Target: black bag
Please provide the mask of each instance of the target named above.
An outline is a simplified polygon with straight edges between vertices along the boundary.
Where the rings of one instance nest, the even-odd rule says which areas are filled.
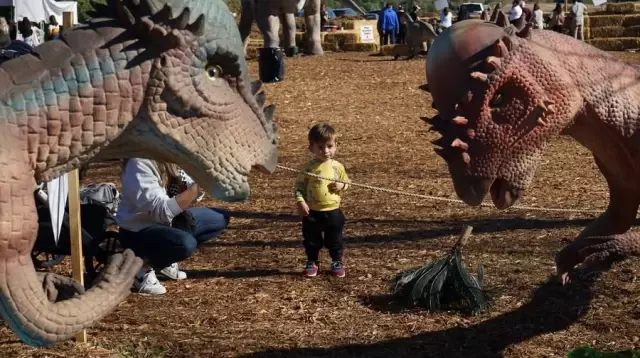
[[[259,72],[260,80],[264,83],[279,82],[283,80],[285,75],[284,53],[282,48],[259,48],[258,52]]]

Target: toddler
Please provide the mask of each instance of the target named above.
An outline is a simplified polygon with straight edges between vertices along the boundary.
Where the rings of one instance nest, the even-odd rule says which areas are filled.
[[[302,218],[302,230],[303,240],[307,261],[303,274],[307,277],[315,277],[318,272],[318,258],[320,250],[324,246],[328,249],[332,262],[332,274],[337,277],[345,277],[345,271],[342,261],[343,249],[343,238],[342,234],[345,218],[340,208],[341,193],[347,189],[348,185],[309,176],[301,173],[296,179],[294,191],[298,211]],[[342,164],[333,159],[337,150],[335,129],[329,124],[321,123],[313,126],[308,133],[309,149],[314,157],[305,167],[303,171],[324,177],[348,181],[348,177]]]

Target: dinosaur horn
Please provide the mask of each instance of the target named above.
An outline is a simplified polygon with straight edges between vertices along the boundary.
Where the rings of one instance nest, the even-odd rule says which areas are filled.
[[[527,39],[531,37],[532,28],[532,24],[531,23],[527,23],[522,29],[516,33],[516,37],[517,36],[521,38],[527,38]]]

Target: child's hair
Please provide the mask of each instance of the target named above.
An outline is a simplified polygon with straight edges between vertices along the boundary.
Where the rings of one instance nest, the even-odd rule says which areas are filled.
[[[310,143],[324,143],[334,138],[335,138],[335,129],[330,124],[324,123],[318,123],[311,128],[308,135],[308,139]]]

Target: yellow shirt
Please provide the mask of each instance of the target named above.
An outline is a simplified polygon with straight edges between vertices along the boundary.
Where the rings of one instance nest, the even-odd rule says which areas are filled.
[[[339,193],[331,193],[328,187],[331,181],[309,176],[301,173],[296,178],[294,189],[294,194],[296,201],[305,201],[311,210],[318,211],[327,211],[339,208],[341,199]],[[325,177],[337,179],[344,181],[349,180],[344,167],[341,163],[331,159],[324,162],[320,162],[314,159],[309,162],[302,171]],[[346,185],[340,192],[347,190]]]

